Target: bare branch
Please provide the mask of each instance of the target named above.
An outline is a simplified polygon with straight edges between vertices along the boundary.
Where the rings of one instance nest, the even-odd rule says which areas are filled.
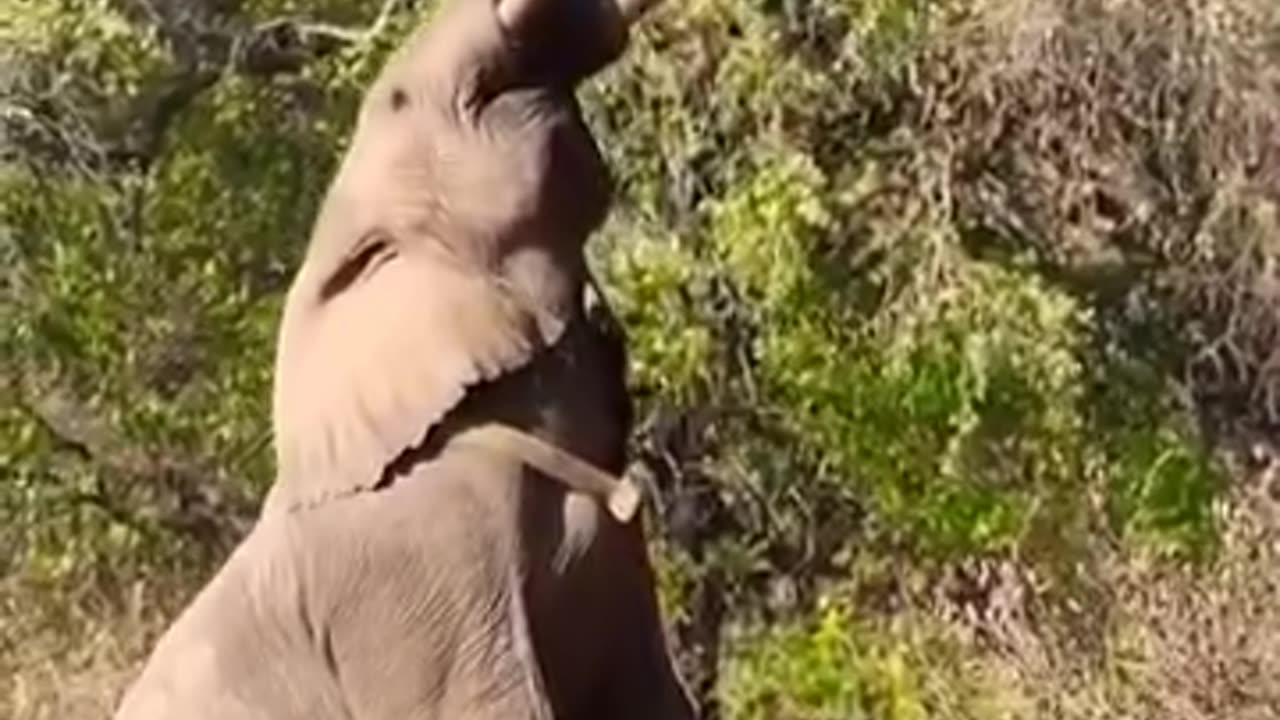
[[[107,158],[115,164],[137,163],[142,170],[159,155],[165,134],[179,115],[201,94],[217,82],[219,74],[212,70],[188,70],[172,74],[143,91],[135,98],[126,114],[128,118],[123,136],[109,146]]]
[[[361,31],[325,23],[306,23],[294,21],[277,20],[258,27],[263,29],[270,25],[285,22],[292,22],[299,36],[305,40],[319,38],[326,38],[348,44],[362,44],[370,42],[382,34],[390,23],[391,18],[399,8],[402,0],[384,0],[383,6],[371,25]]]

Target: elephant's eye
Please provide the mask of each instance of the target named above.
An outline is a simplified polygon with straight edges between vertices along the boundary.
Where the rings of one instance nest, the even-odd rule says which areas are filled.
[[[361,237],[343,260],[342,264],[323,283],[320,290],[320,301],[327,301],[347,289],[363,276],[366,276],[382,264],[396,257],[397,253],[390,237],[383,231],[376,229]]]
[[[409,100],[408,96],[404,89],[399,87],[397,87],[392,90],[390,99],[391,103],[391,107],[393,111],[398,111],[402,109],[408,104]]]

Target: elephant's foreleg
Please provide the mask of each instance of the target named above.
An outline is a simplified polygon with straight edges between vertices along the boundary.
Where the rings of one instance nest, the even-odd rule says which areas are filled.
[[[554,720],[529,641],[524,612],[519,592],[496,602],[506,607],[497,609],[482,623],[456,627],[447,616],[419,619],[397,636],[387,638],[382,662],[372,647],[368,656],[373,665],[360,672],[363,691],[349,693],[362,698],[353,706],[352,720]]]
[[[686,687],[678,675],[660,626],[656,620],[651,624],[638,617],[634,629],[625,633],[627,637],[619,651],[619,661],[608,679],[608,685],[599,717],[615,720],[693,720],[695,716],[694,705]]]
[[[619,565],[626,570],[614,573],[615,597],[626,610],[626,622],[619,629],[614,656],[617,660],[610,675],[607,708],[603,716],[617,720],[693,720],[695,713],[691,696],[678,674],[664,632],[656,591],[656,581],[638,523],[613,536],[619,541],[619,556],[629,561]]]

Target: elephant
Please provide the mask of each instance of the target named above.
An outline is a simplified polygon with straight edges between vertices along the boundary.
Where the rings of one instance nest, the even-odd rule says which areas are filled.
[[[588,269],[583,248],[612,205],[612,179],[574,98],[577,86],[622,56],[632,26],[648,8],[646,0],[450,0],[395,51],[364,95],[350,144],[322,200],[301,265],[286,296],[276,352],[272,413],[277,470],[255,526],[159,639],[116,707],[115,720],[191,719],[279,720],[694,719],[694,706],[667,644],[635,485],[622,478],[632,417],[625,335]]]

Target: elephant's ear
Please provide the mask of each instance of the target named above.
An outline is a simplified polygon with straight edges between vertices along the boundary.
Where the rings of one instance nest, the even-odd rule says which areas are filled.
[[[407,248],[385,234],[371,233],[326,274],[308,260],[291,289],[285,309],[276,363],[274,418],[278,473],[266,505],[291,507],[377,486],[385,468],[405,450],[421,443],[431,427],[461,401],[469,386],[498,376],[527,363],[540,347],[555,341],[564,328],[557,318],[538,317],[491,276],[460,264],[439,244],[416,242]]]

